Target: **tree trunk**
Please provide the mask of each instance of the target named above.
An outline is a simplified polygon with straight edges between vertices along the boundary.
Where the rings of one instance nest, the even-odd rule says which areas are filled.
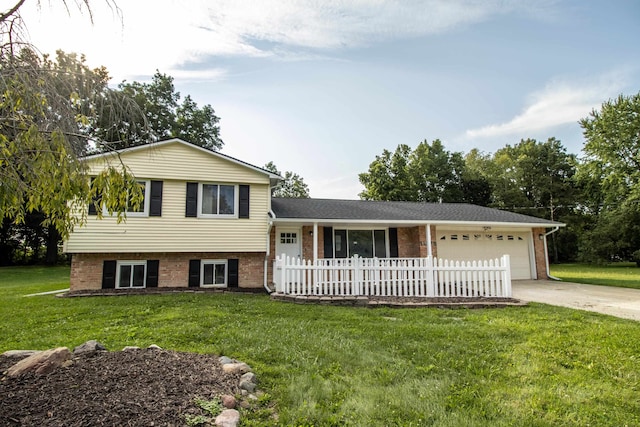
[[[47,231],[46,248],[45,265],[56,265],[58,261],[58,245],[60,241],[60,235],[54,226],[49,226]]]

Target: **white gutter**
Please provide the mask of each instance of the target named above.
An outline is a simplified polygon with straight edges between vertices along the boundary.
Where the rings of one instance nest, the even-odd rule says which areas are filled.
[[[560,281],[562,280],[550,274],[549,263],[548,249],[547,245],[547,241],[546,237],[551,234],[559,230],[560,226],[555,226],[552,230],[544,234],[543,235],[545,261],[546,267],[546,271],[547,277],[548,277],[553,280]]]
[[[274,223],[297,224],[312,224],[316,221],[319,225],[329,223],[333,224],[348,225],[358,224],[369,225],[387,225],[391,224],[399,226],[406,225],[424,225],[429,220],[391,220],[387,219],[377,220],[350,219],[304,218],[278,218],[274,217]],[[429,221],[429,225],[454,225],[468,227],[480,227],[485,226],[509,228],[535,228],[557,226],[543,223],[498,222],[464,221]],[[566,224],[561,224],[556,227],[563,227]]]
[[[273,220],[268,220],[268,227],[266,235],[266,253],[264,263],[263,285],[267,292],[271,295],[272,291],[268,286],[268,263],[270,255],[270,235],[273,224]],[[269,212],[270,218],[275,218],[276,216],[274,212],[270,208]]]

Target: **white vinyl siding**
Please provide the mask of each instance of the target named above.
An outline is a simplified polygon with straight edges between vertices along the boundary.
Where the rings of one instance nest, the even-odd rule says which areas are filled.
[[[269,185],[250,185],[250,218],[230,218],[218,219],[185,217],[186,185],[184,181],[164,181],[162,217],[129,217],[118,225],[116,218],[104,217],[100,219],[89,217],[86,226],[77,227],[66,242],[65,251],[70,253],[91,252],[211,252],[264,252],[266,248],[265,238],[268,227],[268,217]]]
[[[163,144],[157,147],[153,147],[121,153],[120,158],[114,155],[94,159],[86,163],[90,168],[90,175],[94,175],[109,164],[120,168],[120,159],[126,164],[128,168],[135,176],[161,180],[178,180],[196,182],[213,182],[247,184],[258,184],[268,182],[268,177],[247,166],[217,156],[197,147],[192,147],[183,143],[176,142]]]
[[[90,253],[95,252],[112,253],[165,252],[265,252],[270,195],[269,176],[239,164],[217,157],[180,143],[163,145],[155,149],[124,153],[122,159],[135,175],[149,179],[163,181],[162,217],[138,217],[131,215],[118,225],[116,218],[106,216],[99,220],[94,216],[89,216],[85,225],[76,227],[65,243],[65,251],[69,253]],[[238,197],[238,185],[250,184],[250,206],[249,218],[237,218],[238,207],[233,218],[186,218],[186,182],[207,182],[234,185],[236,204]]]

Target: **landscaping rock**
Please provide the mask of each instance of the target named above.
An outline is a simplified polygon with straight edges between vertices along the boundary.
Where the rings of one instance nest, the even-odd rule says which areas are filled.
[[[233,409],[225,409],[216,417],[215,422],[216,427],[236,427],[240,420],[240,414],[237,410]]]
[[[239,382],[239,388],[243,390],[245,390],[249,392],[253,392],[256,388],[256,384],[246,379],[241,379]]]
[[[257,387],[257,382],[256,375],[252,372],[247,372],[241,376],[239,383],[239,388],[246,391],[250,392],[254,392]]]
[[[251,382],[257,384],[257,378],[255,373],[251,372],[247,372],[241,376],[241,380],[246,380]]]
[[[140,350],[140,347],[136,346],[126,346],[121,350],[124,351],[131,351]]]
[[[230,395],[222,395],[221,398],[222,404],[225,408],[230,409],[235,409],[237,405],[237,402],[234,396]]]
[[[147,349],[154,350],[161,350],[163,349],[159,346],[155,344],[151,344],[151,345],[147,347]]]
[[[10,377],[16,377],[28,372],[33,372],[40,375],[47,374],[51,372],[62,365],[63,363],[71,358],[71,353],[67,347],[60,347],[53,349],[47,350],[30,356],[18,362],[7,370],[7,375]]]
[[[241,362],[239,363],[232,363],[224,364],[222,367],[224,372],[227,373],[238,373],[243,374],[251,371],[251,370],[250,366],[245,363]]]
[[[107,349],[105,346],[96,340],[90,340],[74,348],[73,353],[74,355],[93,352],[100,351],[106,351]]]
[[[40,353],[42,351],[36,350],[9,350],[4,352],[0,355],[0,356],[10,358],[23,359],[32,355]]]
[[[235,362],[234,360],[226,356],[222,356],[218,358],[218,360],[221,365],[230,364]]]

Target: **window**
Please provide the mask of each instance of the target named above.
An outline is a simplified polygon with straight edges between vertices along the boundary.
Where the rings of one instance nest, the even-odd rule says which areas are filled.
[[[335,230],[334,238],[335,258],[353,257],[355,255],[366,258],[371,258],[375,257],[382,258],[387,258],[387,245],[386,230]]]
[[[289,232],[285,233],[281,233],[280,236],[280,243],[283,244],[297,244],[297,233],[293,232]]]
[[[137,182],[141,189],[143,198],[138,208],[134,209],[131,205],[131,197],[128,193],[127,200],[127,206],[126,213],[127,217],[142,217],[149,216],[150,198],[149,196],[150,192],[150,180],[138,180]],[[108,215],[108,212],[106,206],[103,206],[103,215]]]
[[[236,213],[236,187],[233,185],[209,184],[201,184],[199,188],[200,194],[198,201],[200,204],[199,212],[201,217],[218,217],[223,216],[234,217]]]
[[[223,287],[227,285],[227,260],[203,260],[201,264],[201,286],[219,286]]]
[[[146,285],[146,261],[117,261],[116,280],[116,288],[144,288]]]

